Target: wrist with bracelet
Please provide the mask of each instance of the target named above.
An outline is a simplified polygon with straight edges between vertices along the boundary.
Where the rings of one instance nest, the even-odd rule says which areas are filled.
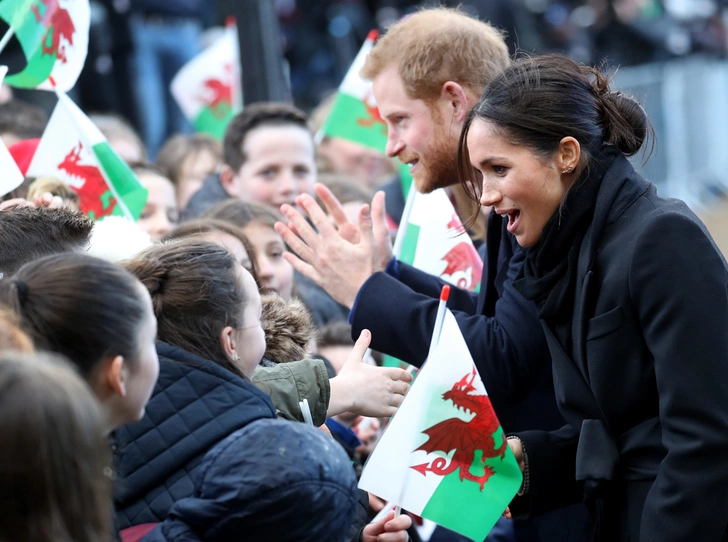
[[[523,479],[522,484],[517,493],[517,496],[521,497],[527,494],[530,486],[530,478],[528,456],[525,446],[522,441],[517,435],[511,435],[507,436],[507,440],[518,440],[521,446],[522,451],[523,455],[523,473],[522,471]]]

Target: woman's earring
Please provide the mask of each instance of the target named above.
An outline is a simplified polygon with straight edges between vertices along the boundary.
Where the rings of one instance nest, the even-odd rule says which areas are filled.
[[[239,354],[236,352],[234,352],[234,361],[236,362],[240,360]]]
[[[567,174],[572,172],[574,168],[575,167],[571,166],[566,169],[562,171],[562,174]]]

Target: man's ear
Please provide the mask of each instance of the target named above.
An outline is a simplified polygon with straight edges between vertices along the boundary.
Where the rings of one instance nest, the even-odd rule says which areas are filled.
[[[126,396],[126,374],[123,356],[119,355],[112,358],[109,358],[102,369],[104,372],[103,380],[107,387],[115,394],[122,398]]]
[[[220,174],[220,182],[223,188],[228,194],[230,196],[235,198],[239,197],[240,193],[239,179],[237,174],[229,165],[223,165]]]
[[[227,326],[220,332],[220,338],[221,344],[225,353],[230,360],[234,362],[239,360],[239,355],[236,349],[236,344],[233,335],[233,329],[231,326]]]
[[[441,97],[452,112],[454,120],[463,124],[469,109],[468,99],[465,90],[457,83],[452,81],[448,81],[442,85]]]

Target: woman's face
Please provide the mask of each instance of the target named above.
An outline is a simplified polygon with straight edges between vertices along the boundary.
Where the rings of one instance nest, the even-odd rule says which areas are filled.
[[[498,214],[508,218],[508,231],[514,234],[520,246],[527,248],[533,247],[540,239],[544,226],[557,210],[565,193],[566,185],[555,159],[544,158],[523,147],[511,144],[499,135],[492,123],[479,119],[472,122],[467,138],[470,160],[473,166],[482,173],[482,193],[480,202],[484,206],[492,206]]]
[[[254,256],[258,267],[258,275],[262,292],[272,290],[278,293],[287,302],[291,297],[293,285],[293,267],[282,257],[285,250],[284,241],[272,227],[264,224],[252,222],[242,230],[249,240],[255,252]]]
[[[139,177],[140,182],[148,191],[148,198],[138,222],[139,226],[150,235],[153,241],[159,241],[179,221],[179,215],[174,187],[170,181],[164,177],[151,173],[141,173]]]
[[[145,411],[145,407],[151,396],[159,374],[159,365],[156,347],[157,322],[153,311],[151,298],[146,288],[141,283],[138,284],[139,294],[143,300],[144,308],[138,335],[139,341],[139,354],[137,359],[125,364],[128,371],[126,385],[126,396],[123,400],[126,407],[128,418],[124,423],[129,423],[141,419]]]
[[[238,265],[239,281],[240,286],[245,293],[247,301],[242,317],[240,328],[234,331],[236,348],[239,358],[235,363],[241,371],[247,378],[251,378],[253,373],[263,357],[266,349],[265,335],[261,323],[262,305],[257,286],[251,274]]]

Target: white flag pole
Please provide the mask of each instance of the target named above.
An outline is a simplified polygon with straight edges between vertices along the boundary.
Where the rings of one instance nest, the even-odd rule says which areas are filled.
[[[446,307],[450,291],[450,286],[446,284],[442,288],[434,327],[428,355],[428,359],[433,350],[439,343],[440,338],[444,322],[446,311]],[[397,505],[395,509],[394,518],[398,517],[401,512],[401,506]],[[400,497],[399,502],[403,501],[403,493]],[[406,484],[403,484],[402,491],[404,491]]]
[[[393,255],[395,259],[399,259],[406,234],[408,224],[417,191],[413,182],[410,187],[405,205],[395,240],[393,250]]]

